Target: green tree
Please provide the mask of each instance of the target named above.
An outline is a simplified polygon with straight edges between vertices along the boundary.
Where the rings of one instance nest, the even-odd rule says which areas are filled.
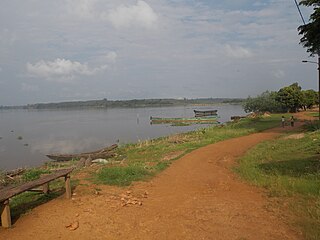
[[[297,84],[299,83],[295,83],[291,85],[286,87],[281,88],[278,92],[276,97],[276,101],[281,104],[282,112],[289,112],[287,111],[293,112],[297,112],[298,109],[303,106],[303,94],[301,90],[301,87]]]
[[[318,100],[318,93],[315,91],[311,89],[312,90],[306,90],[302,91],[303,97],[303,101],[302,99],[303,105],[303,107],[306,111],[306,109],[310,109],[312,106],[317,104]]]
[[[280,112],[281,110],[281,106],[276,100],[277,93],[276,92],[272,92],[266,91],[256,97],[253,98],[249,97],[247,98],[243,105],[245,111],[248,112],[267,112],[265,111],[272,112]]]
[[[310,16],[310,22],[307,24],[299,26],[298,29],[300,35],[303,35],[301,39],[300,38],[300,42],[303,46],[303,47],[307,48],[307,52],[311,52],[311,55],[316,54],[320,55],[320,0],[302,0],[301,2],[300,0],[300,5],[305,5],[303,6],[311,7],[312,6],[314,11]]]

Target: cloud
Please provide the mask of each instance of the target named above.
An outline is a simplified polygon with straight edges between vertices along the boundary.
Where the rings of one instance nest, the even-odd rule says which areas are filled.
[[[232,46],[228,44],[227,43],[224,47],[225,52],[227,55],[228,56],[232,58],[240,58],[238,59],[244,58],[248,58],[253,56],[253,53],[248,49],[238,46]]]
[[[119,28],[136,26],[146,28],[152,28],[155,24],[158,18],[157,14],[154,11],[145,1],[139,0],[136,5],[128,6],[122,5],[110,11],[108,15],[106,16],[111,22],[114,27]]]
[[[69,60],[57,58],[53,61],[46,61],[42,60],[38,62],[33,64],[28,62],[26,66],[28,72],[32,75],[37,77],[41,77],[45,78],[49,80],[55,79],[55,78],[64,80],[67,79],[72,79],[78,75],[84,75],[88,76],[90,75],[94,75],[105,70],[107,68],[106,64],[96,68],[90,68],[87,63],[82,64],[76,61],[73,62]]]
[[[282,70],[277,70],[273,71],[273,76],[278,79],[284,78],[285,76],[285,72]]]
[[[22,83],[21,86],[22,91],[27,92],[35,92],[40,90],[39,86],[35,85],[31,85],[26,83]]]
[[[83,18],[94,18],[96,12],[94,6],[96,1],[94,0],[67,0],[67,5],[69,13],[80,17]]]
[[[17,38],[15,34],[11,32],[10,31],[10,30],[6,28],[1,31],[0,32],[0,46],[3,45],[11,46],[12,45],[17,41]]]
[[[106,62],[115,63],[117,59],[118,56],[117,53],[112,51],[113,52],[109,52],[106,56],[105,54],[104,58]]]

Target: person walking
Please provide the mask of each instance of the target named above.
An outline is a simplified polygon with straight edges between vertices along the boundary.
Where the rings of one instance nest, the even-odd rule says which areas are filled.
[[[291,127],[294,127],[294,116],[291,116],[290,121]]]
[[[285,126],[285,117],[283,115],[281,118],[281,122],[283,129]]]

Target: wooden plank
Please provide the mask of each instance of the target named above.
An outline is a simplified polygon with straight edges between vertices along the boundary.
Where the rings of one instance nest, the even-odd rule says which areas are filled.
[[[0,202],[1,207],[0,205],[1,213],[1,222],[3,227],[7,228],[11,227],[11,217],[9,204],[9,200],[7,200],[5,201],[1,203]]]
[[[65,176],[72,172],[73,168],[69,168],[71,169],[67,169],[59,170],[54,173],[43,177],[34,181],[28,182],[19,186],[15,187],[5,188],[0,190],[0,202],[2,202],[18,194],[33,188],[38,187],[44,184],[61,177],[64,176]]]

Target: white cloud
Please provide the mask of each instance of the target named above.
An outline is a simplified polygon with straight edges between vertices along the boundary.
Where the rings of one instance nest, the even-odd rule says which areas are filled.
[[[94,0],[68,0],[67,2],[68,10],[70,14],[78,16],[82,18],[93,18],[95,15],[95,10],[94,5],[96,1]]]
[[[35,92],[40,90],[39,86],[35,85],[31,85],[26,83],[22,83],[21,86],[22,91],[27,92]]]
[[[273,76],[278,79],[284,78],[285,76],[285,72],[282,70],[277,70],[273,71]]]
[[[32,75],[37,77],[41,77],[45,78],[49,80],[54,80],[55,78],[64,80],[67,79],[72,79],[78,75],[94,75],[104,70],[108,67],[105,65],[94,68],[90,68],[87,63],[82,64],[76,61],[73,62],[69,60],[57,58],[53,61],[46,61],[42,60],[38,62],[33,64],[28,62],[26,66],[28,72]]]
[[[136,5],[128,6],[122,5],[110,11],[108,15],[106,17],[110,20],[114,27],[119,28],[136,26],[146,28],[152,28],[156,22],[158,18],[157,14],[154,11],[145,1],[139,0]]]
[[[113,52],[110,52],[104,57],[106,61],[106,62],[115,63],[117,59],[118,55],[117,57],[117,53],[112,51]]]
[[[253,53],[248,49],[238,46],[232,46],[228,44],[227,43],[224,47],[226,55],[232,58],[248,58],[253,56]]]

